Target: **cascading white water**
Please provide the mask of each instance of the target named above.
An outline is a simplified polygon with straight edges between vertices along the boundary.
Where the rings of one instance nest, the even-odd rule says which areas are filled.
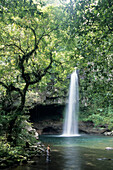
[[[63,132],[63,136],[79,136],[78,131],[78,120],[79,104],[79,92],[78,79],[77,70],[75,70],[71,75],[70,85],[69,90],[69,94],[68,103],[66,107],[66,112],[64,122]]]

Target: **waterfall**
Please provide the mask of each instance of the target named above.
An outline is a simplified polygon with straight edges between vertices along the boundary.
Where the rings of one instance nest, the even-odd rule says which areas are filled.
[[[75,70],[71,75],[71,77],[69,91],[68,103],[66,107],[66,110],[64,122],[63,132],[63,136],[79,136],[78,131],[78,120],[79,104],[79,92],[78,79],[77,70]]]

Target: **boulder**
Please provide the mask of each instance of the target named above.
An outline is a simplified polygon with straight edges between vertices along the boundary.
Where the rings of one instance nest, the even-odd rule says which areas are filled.
[[[107,130],[105,133],[104,131],[104,135],[107,136],[113,136],[113,131],[108,132]]]

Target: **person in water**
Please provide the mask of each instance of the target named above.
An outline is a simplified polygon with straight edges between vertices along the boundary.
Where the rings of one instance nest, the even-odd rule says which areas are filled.
[[[46,149],[47,156],[46,157],[46,161],[47,163],[50,162],[50,154],[51,148],[50,150],[50,145],[48,145]]]

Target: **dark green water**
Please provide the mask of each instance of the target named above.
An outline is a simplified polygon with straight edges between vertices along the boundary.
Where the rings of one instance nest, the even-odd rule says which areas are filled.
[[[113,147],[113,137],[96,136],[92,136],[84,135],[76,137],[64,137],[48,135],[44,135],[46,136],[40,136],[41,141],[45,144],[45,145],[50,144],[51,150],[51,155],[50,159],[52,160],[48,163],[46,161],[46,156],[39,158],[35,157],[34,160],[36,161],[36,165],[29,165],[20,166],[12,170],[36,170],[34,169],[41,170],[113,170],[113,150],[107,150],[106,147]]]

